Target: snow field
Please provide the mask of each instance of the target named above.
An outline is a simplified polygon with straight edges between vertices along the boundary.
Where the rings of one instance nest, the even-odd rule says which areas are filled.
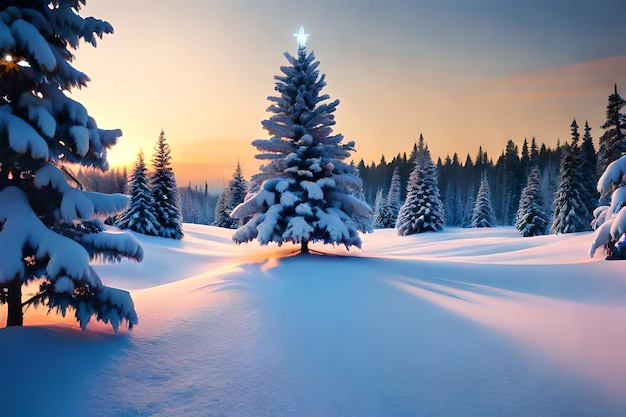
[[[95,266],[106,284],[131,290],[140,322],[132,331],[114,335],[104,326],[93,323],[82,333],[73,321],[45,315],[45,310],[27,311],[25,328],[0,329],[0,357],[16,358],[0,364],[0,390],[9,416],[65,415],[70,416],[484,416],[620,416],[626,414],[626,337],[622,329],[626,319],[626,280],[622,272],[624,263],[586,257],[590,233],[522,238],[514,228],[456,229],[399,238],[392,229],[363,236],[363,250],[312,244],[311,249],[328,255],[291,256],[300,248],[232,244],[232,230],[186,224],[182,242],[138,235],[146,254],[143,262]]]

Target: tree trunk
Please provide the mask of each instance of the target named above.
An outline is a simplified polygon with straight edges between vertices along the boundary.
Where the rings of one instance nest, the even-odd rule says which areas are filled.
[[[302,240],[301,243],[301,249],[300,254],[309,254],[308,243],[308,241],[304,240]]]
[[[22,282],[18,275],[14,279],[8,282],[6,287],[8,292],[7,297],[8,314],[7,317],[7,327],[12,326],[23,326],[22,295]]]

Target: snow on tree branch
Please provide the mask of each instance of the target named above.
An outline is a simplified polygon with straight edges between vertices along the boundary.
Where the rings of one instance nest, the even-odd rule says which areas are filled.
[[[626,181],[626,156],[621,157],[621,158],[611,162],[603,173],[598,181],[597,189],[603,197],[613,192],[615,188]]]
[[[84,191],[83,194],[90,200],[94,207],[94,212],[99,215],[110,215],[118,213],[128,207],[130,200],[130,196],[123,194],[105,194],[101,193]]]
[[[47,42],[39,32],[39,30],[29,23],[22,19],[18,19],[11,24],[11,33],[15,39],[17,46],[25,49],[32,54],[35,59],[34,61],[43,69],[46,71],[51,72],[56,68],[57,61]]]
[[[46,142],[39,133],[23,120],[0,108],[0,130],[7,131],[10,146],[14,151],[20,154],[24,154],[30,150],[30,156],[37,159],[42,158],[47,158],[49,150]]]
[[[99,280],[94,282],[90,272],[88,254],[82,246],[74,241],[54,232],[44,225],[34,213],[25,194],[19,189],[15,187],[8,187],[0,192],[0,220],[3,224],[0,236],[0,245],[3,249],[0,253],[0,283],[13,279],[16,275],[23,276],[24,270],[22,249],[26,247],[32,248],[36,258],[50,258],[46,267],[46,274],[51,280],[55,280],[61,274],[77,280],[82,280],[91,284],[99,284]]]
[[[116,143],[122,131],[100,129],[83,105],[67,96],[68,89],[84,87],[90,78],[70,65],[74,57],[69,48],[76,49],[82,40],[95,46],[97,36],[114,31],[109,23],[93,18],[82,18],[78,12],[85,0],[56,0],[51,2],[39,1],[11,1],[0,6],[0,126],[0,259],[0,303],[8,303],[7,326],[23,325],[23,305],[42,304],[63,314],[70,308],[75,310],[77,319],[83,328],[92,316],[109,323],[116,329],[125,320],[131,327],[138,322],[132,300],[127,292],[103,287],[96,273],[89,266],[90,257],[116,261],[125,256],[140,261],[144,253],[134,237],[107,230],[101,220],[92,216],[118,212],[128,204],[128,196],[108,196],[85,192],[71,186],[63,164],[72,163],[104,169],[109,168],[105,151]],[[22,302],[22,285],[35,280],[40,282],[39,292],[26,302]]]
[[[123,257],[134,259],[139,262],[143,259],[144,252],[137,239],[132,235],[128,233],[118,231],[113,229],[109,229],[99,233],[86,234],[75,239],[83,245],[93,249],[94,253],[92,257],[96,257],[103,256],[107,260],[113,260],[118,261]]]

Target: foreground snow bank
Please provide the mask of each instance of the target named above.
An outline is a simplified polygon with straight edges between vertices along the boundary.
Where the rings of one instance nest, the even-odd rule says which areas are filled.
[[[379,230],[365,237],[362,251],[313,245],[312,249],[339,256],[287,256],[299,248],[262,247],[252,244],[235,247],[230,240],[231,231],[188,224],[182,242],[139,236],[146,253],[143,264],[97,265],[98,273],[122,288],[131,288],[141,323],[129,334],[111,335],[96,327],[80,333],[73,324],[52,316],[44,326],[42,312],[27,312],[27,321],[40,326],[0,330],[0,357],[7,358],[0,366],[0,389],[8,416],[68,415],[119,416],[173,415],[280,416],[405,416],[412,415],[465,416],[591,415],[618,416],[626,415],[626,337],[622,329],[626,318],[626,285],[622,263],[589,259],[586,255],[589,233],[521,238],[513,228],[451,229],[438,233],[398,237],[393,230]]]

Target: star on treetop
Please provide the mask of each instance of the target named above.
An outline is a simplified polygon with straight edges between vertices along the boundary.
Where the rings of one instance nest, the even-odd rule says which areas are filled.
[[[310,35],[305,33],[303,27],[300,27],[299,31],[300,32],[292,34],[297,38],[297,40],[299,47],[304,48],[306,43],[307,39]]]

